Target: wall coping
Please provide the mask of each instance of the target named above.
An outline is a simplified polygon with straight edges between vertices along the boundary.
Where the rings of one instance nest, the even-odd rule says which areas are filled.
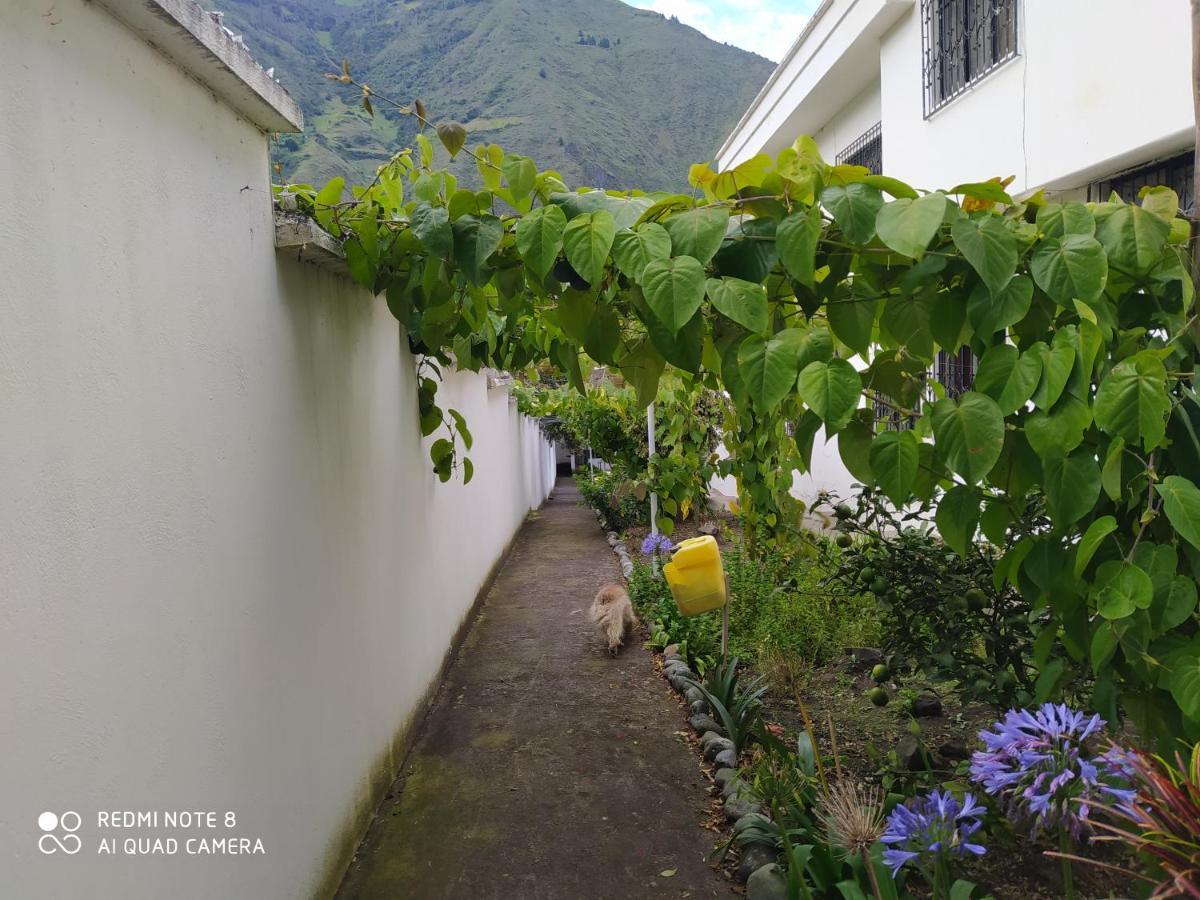
[[[303,130],[303,114],[299,106],[283,87],[255,61],[242,39],[221,24],[221,14],[208,12],[195,0],[98,0],[108,11],[161,53],[211,90],[221,99],[264,131],[292,133]]]
[[[305,214],[276,209],[274,214],[275,230],[275,244],[277,251],[293,251],[300,261],[313,263],[329,270],[344,274],[348,273],[343,247],[340,242]]]

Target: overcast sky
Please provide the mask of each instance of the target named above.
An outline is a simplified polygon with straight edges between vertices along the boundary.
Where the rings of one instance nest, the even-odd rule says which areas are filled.
[[[634,6],[653,10],[667,16],[675,15],[683,22],[696,28],[714,40],[725,42],[757,53],[777,62],[796,39],[819,0],[625,0]]]

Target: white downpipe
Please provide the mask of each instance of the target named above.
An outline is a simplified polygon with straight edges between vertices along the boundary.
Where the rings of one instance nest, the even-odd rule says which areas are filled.
[[[655,427],[655,406],[653,402],[647,407],[647,431],[649,458],[653,458],[656,452]],[[656,493],[652,491],[650,495],[651,535],[658,535],[657,517],[658,507],[658,498]]]

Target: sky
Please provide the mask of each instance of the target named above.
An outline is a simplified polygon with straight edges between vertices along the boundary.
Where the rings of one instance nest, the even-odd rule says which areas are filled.
[[[653,10],[667,16],[675,15],[684,23],[696,28],[714,40],[725,42],[757,53],[777,63],[797,37],[820,0],[625,0],[633,6]]]

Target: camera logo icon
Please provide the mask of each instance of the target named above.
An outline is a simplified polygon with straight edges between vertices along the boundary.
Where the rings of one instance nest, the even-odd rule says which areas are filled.
[[[43,833],[38,840],[39,849],[43,854],[51,855],[61,851],[69,856],[79,852],[82,846],[82,840],[74,833],[81,827],[81,817],[77,812],[69,811],[59,814],[47,811],[38,816],[38,825]]]

